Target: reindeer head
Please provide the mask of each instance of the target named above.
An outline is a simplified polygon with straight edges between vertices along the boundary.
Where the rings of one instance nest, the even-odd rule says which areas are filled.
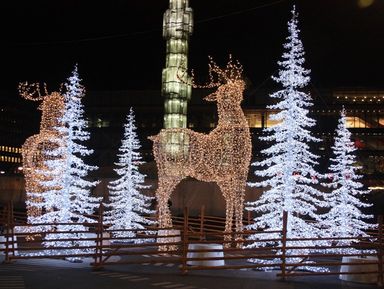
[[[208,101],[216,101],[219,103],[240,104],[243,98],[243,92],[245,88],[245,82],[242,75],[243,73],[243,69],[240,63],[232,60],[231,55],[225,68],[221,68],[210,58],[209,68],[210,82],[206,87],[209,88],[217,88],[216,91],[203,98]]]
[[[53,128],[59,125],[60,119],[63,115],[65,107],[63,94],[56,91],[49,93],[44,83],[43,90],[44,94],[41,92],[39,83],[28,84],[28,82],[19,84],[19,92],[22,97],[29,100],[36,101],[42,101],[42,102],[37,109],[42,110],[42,115],[40,125],[40,130],[48,130]]]

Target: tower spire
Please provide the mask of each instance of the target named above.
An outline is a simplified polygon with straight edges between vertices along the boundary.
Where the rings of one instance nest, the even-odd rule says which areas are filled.
[[[187,104],[191,96],[191,89],[186,71],[188,67],[188,47],[189,37],[192,33],[193,29],[193,15],[192,10],[189,6],[189,0],[170,0],[169,9],[164,13],[163,22],[163,36],[166,41],[166,65],[162,72],[162,95],[164,98],[164,128],[187,128]],[[180,74],[187,79],[180,80]]]

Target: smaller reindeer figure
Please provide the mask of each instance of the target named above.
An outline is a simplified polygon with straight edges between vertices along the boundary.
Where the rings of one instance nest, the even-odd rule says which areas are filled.
[[[149,138],[154,142],[153,151],[158,170],[158,188],[156,192],[158,207],[160,228],[167,228],[172,227],[171,215],[168,206],[168,201],[177,184],[183,179],[189,176],[205,182],[216,182],[220,188],[226,203],[226,213],[225,240],[230,244],[232,228],[234,224],[239,237],[243,228],[242,224],[245,188],[251,156],[251,141],[249,127],[240,105],[243,98],[243,92],[245,88],[245,83],[242,76],[242,66],[237,62],[233,62],[231,58],[226,67],[222,69],[211,60],[209,66],[211,82],[203,87],[216,88],[216,90],[204,99],[208,101],[216,101],[218,110],[218,126],[208,134],[199,133],[185,128],[162,129],[159,134]],[[162,246],[159,250],[172,250],[173,247]]]
[[[39,134],[33,135],[26,140],[22,147],[23,168],[25,179],[26,199],[28,222],[33,223],[34,218],[42,215],[42,192],[47,189],[41,183],[47,180],[43,173],[46,168],[44,161],[52,157],[47,155],[46,151],[63,144],[51,141],[57,138],[59,133],[57,128],[62,125],[60,120],[64,113],[65,106],[63,95],[59,92],[48,93],[45,83],[43,89],[44,93],[41,93],[40,85],[37,83],[29,84],[26,82],[19,84],[19,92],[22,98],[34,101],[42,101],[39,108],[42,112]]]

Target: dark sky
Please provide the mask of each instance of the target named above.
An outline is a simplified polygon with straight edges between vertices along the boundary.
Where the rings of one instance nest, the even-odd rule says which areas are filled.
[[[18,81],[46,81],[53,90],[69,75],[74,64],[78,62],[80,73],[88,90],[159,89],[161,84],[161,71],[165,61],[165,43],[161,34],[163,13],[168,8],[168,0],[125,0],[85,1],[79,0],[23,1],[1,1],[0,29],[2,33],[1,90],[16,90]],[[312,70],[312,82],[318,89],[349,86],[360,86],[372,88],[384,88],[384,0],[378,0],[236,0],[189,0],[194,12],[195,28],[190,45],[190,65],[198,75],[206,71],[207,56],[211,55],[220,63],[224,63],[229,52],[244,65],[246,74],[254,86],[269,86],[271,74],[275,73],[287,32],[287,24],[292,4],[296,3],[300,16],[301,35],[306,53],[306,67]]]

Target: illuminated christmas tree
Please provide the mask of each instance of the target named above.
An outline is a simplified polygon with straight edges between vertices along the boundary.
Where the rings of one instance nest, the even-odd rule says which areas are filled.
[[[61,121],[64,125],[57,127],[58,135],[62,137],[52,141],[64,144],[46,153],[53,159],[47,159],[46,164],[49,169],[46,173],[49,180],[43,183],[49,190],[44,193],[44,205],[46,213],[42,215],[41,221],[47,223],[69,223],[55,225],[55,232],[66,231],[88,231],[88,227],[81,223],[95,222],[88,215],[93,214],[94,210],[99,205],[100,199],[92,196],[90,189],[95,186],[98,182],[85,180],[89,172],[96,169],[96,167],[85,164],[82,158],[91,154],[94,152],[81,143],[89,140],[89,132],[85,131],[87,126],[83,116],[84,112],[81,100],[84,95],[84,89],[80,81],[76,66],[66,85],[65,102],[65,111]],[[85,241],[86,233],[48,233],[45,238],[44,245],[47,247],[58,247],[89,246],[95,243],[92,241]],[[65,249],[64,254],[72,254],[74,255],[90,251],[88,249]],[[52,254],[63,253],[63,251],[56,251],[52,249]],[[74,240],[50,241],[54,239],[72,239]]]
[[[272,78],[284,88],[270,95],[279,102],[267,108],[280,111],[270,116],[270,120],[277,121],[276,125],[265,129],[266,136],[259,138],[272,144],[270,147],[260,152],[267,158],[261,161],[251,164],[259,169],[255,171],[255,175],[262,178],[262,181],[248,184],[252,186],[256,186],[266,188],[261,197],[256,201],[248,203],[248,210],[256,212],[257,216],[249,227],[251,229],[281,230],[283,225],[283,210],[288,213],[287,238],[310,238],[320,236],[320,231],[308,220],[315,221],[321,220],[317,213],[317,207],[322,207],[326,205],[321,199],[323,193],[313,186],[318,184],[319,173],[313,168],[317,163],[317,156],[310,152],[309,143],[320,141],[311,135],[309,129],[315,125],[315,120],[308,116],[309,107],[313,105],[310,95],[300,90],[310,82],[309,70],[303,69],[304,59],[304,52],[302,43],[299,37],[297,14],[293,7],[292,17],[288,24],[289,35],[284,46],[285,50],[282,56],[282,61],[278,62],[280,69],[278,76]],[[271,233],[269,234],[254,234],[249,237],[250,243],[247,248],[260,247],[276,243],[273,241],[260,241],[264,239],[272,239],[281,237],[279,233]],[[311,241],[288,241],[287,246],[315,246],[317,242]],[[309,250],[295,250],[286,254],[308,254]],[[290,258],[294,262],[302,259]]]
[[[105,211],[105,224],[111,225],[108,229],[115,230],[112,234],[116,237],[128,238],[118,240],[128,242],[133,240],[128,239],[136,236],[137,231],[125,231],[123,230],[142,229],[146,225],[155,223],[143,215],[154,213],[149,207],[153,198],[148,196],[143,195],[140,191],[151,187],[144,184],[145,175],[139,172],[139,166],[144,163],[138,150],[141,146],[137,136],[133,109],[131,108],[124,127],[124,136],[121,147],[119,149],[120,154],[118,154],[119,160],[116,164],[118,168],[114,169],[119,177],[117,180],[111,182],[109,186],[110,192],[110,203],[105,206],[110,209]]]
[[[367,190],[363,190],[363,185],[358,180],[363,177],[355,172],[362,167],[356,166],[355,146],[351,139],[351,134],[346,125],[345,110],[343,109],[337,126],[334,146],[332,146],[334,157],[330,159],[331,163],[328,176],[330,183],[323,183],[327,187],[333,190],[325,196],[325,200],[329,203],[330,211],[323,215],[323,230],[325,237],[355,237],[362,236],[367,237],[366,229],[375,227],[365,221],[374,216],[364,214],[360,209],[372,206],[359,199],[370,192]],[[337,240],[337,245],[348,245],[357,240],[351,239]],[[353,248],[340,248],[334,250],[343,251],[349,251]]]

